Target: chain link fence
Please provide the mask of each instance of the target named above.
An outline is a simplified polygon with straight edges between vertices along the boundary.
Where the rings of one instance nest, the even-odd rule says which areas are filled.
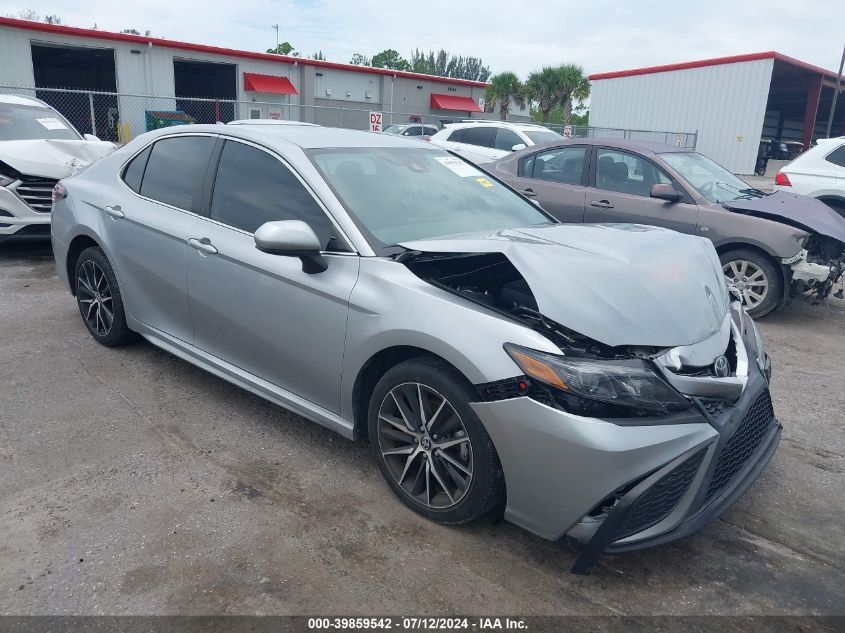
[[[158,96],[65,89],[7,86],[0,85],[0,94],[12,94],[38,98],[56,109],[83,134],[92,134],[102,139],[122,144],[149,130],[192,123],[207,124],[243,119],[272,119],[309,122],[329,127],[363,130],[369,130],[371,108],[319,105],[301,105],[289,103],[288,97],[280,96],[277,101],[256,101]],[[582,138],[593,137],[652,141],[694,149],[697,141],[697,133],[653,131],[545,124],[565,137]],[[465,117],[436,114],[382,111],[382,129],[394,124],[423,123],[440,128],[449,123],[465,121]]]

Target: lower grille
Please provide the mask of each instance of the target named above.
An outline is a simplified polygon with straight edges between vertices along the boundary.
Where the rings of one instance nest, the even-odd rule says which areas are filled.
[[[701,464],[707,449],[705,447],[659,480],[636,500],[622,523],[613,535],[612,540],[619,540],[644,530],[660,522],[669,515],[689,488]]]
[[[21,177],[22,182],[15,187],[15,191],[22,200],[36,212],[49,213],[52,207],[52,192],[54,187],[58,180],[54,179],[42,178],[26,176]]]
[[[774,413],[769,391],[765,389],[753,403],[733,435],[722,448],[708,488],[706,500],[710,500],[731,483],[737,474],[754,454],[771,428],[774,417]]]

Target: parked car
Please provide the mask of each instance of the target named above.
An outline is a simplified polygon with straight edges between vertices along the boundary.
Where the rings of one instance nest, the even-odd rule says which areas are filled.
[[[780,169],[776,176],[775,190],[796,193],[813,197],[823,201],[845,218],[845,136],[831,139],[822,139],[813,147]]]
[[[57,181],[114,150],[115,144],[102,141],[91,135],[82,136],[59,112],[37,99],[12,95],[0,95],[0,243],[10,238],[23,239],[49,239],[52,190]]]
[[[273,119],[241,119],[228,122],[227,125],[260,125],[283,126],[318,126],[318,124],[293,120]]]
[[[808,197],[780,192],[769,195],[752,187],[705,156],[695,151],[653,143],[604,139],[579,139],[548,144],[514,153],[487,169],[542,205],[544,209],[563,222],[630,222],[660,226],[686,233],[708,237],[716,247],[726,278],[742,295],[744,306],[752,317],[762,317],[785,303],[791,295],[810,291],[817,302],[827,298],[845,271],[845,221],[823,204]]]
[[[398,124],[391,125],[384,129],[382,133],[387,134],[409,137],[422,137],[429,138],[438,132],[438,126],[426,124]]]
[[[558,539],[567,534],[587,544],[574,570],[586,572],[602,551],[625,552],[686,536],[726,510],[757,477],[775,450],[781,431],[768,393],[770,363],[755,325],[731,296],[710,241],[657,228],[631,225],[574,226],[561,224],[494,177],[432,144],[381,134],[317,127],[205,126],[164,129],[144,134],[81,173],[61,181],[55,189],[53,244],[58,274],[75,297],[84,324],[97,342],[112,347],[141,337],[195,365],[353,439],[367,439],[386,482],[406,505],[428,518],[448,524],[464,523],[493,510],[544,538]]]
[[[542,143],[563,140],[561,135],[543,126],[525,123],[517,123],[489,120],[480,120],[449,124],[429,139],[432,143],[457,154],[477,165],[489,163],[506,156],[511,152]]]

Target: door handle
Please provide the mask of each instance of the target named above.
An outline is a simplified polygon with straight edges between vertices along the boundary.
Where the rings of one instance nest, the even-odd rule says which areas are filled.
[[[537,194],[530,188],[526,188],[518,191],[523,195],[527,197],[536,197]]]
[[[189,238],[188,243],[191,247],[199,251],[209,254],[215,254],[219,251],[211,244],[209,239],[207,238],[198,239],[194,238]]]
[[[610,209],[615,206],[607,200],[603,200],[595,201],[595,200],[590,202],[590,206],[599,208],[604,209]]]
[[[120,205],[114,205],[112,206],[105,206],[104,210],[106,214],[114,218],[125,218],[125,213],[121,209]]]

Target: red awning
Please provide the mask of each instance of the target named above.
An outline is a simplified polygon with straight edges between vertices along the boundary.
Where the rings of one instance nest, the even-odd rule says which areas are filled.
[[[432,93],[431,96],[431,107],[436,109],[464,111],[471,112],[483,112],[477,104],[472,98],[467,97],[439,94]]]
[[[288,78],[284,77],[250,73],[244,73],[244,90],[256,92],[277,94],[290,95],[298,95],[297,91]]]

